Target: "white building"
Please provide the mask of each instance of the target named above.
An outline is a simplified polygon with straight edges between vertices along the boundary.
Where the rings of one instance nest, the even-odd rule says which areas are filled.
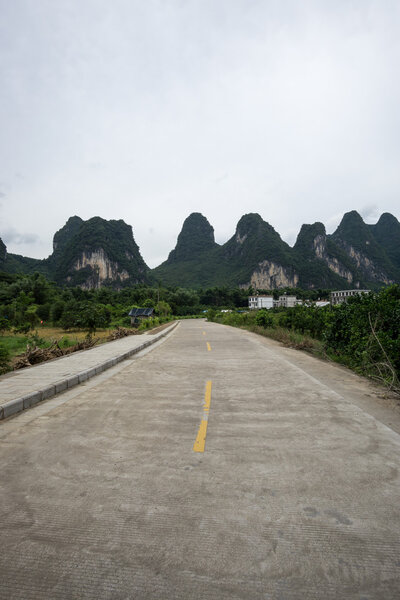
[[[281,307],[290,308],[302,303],[302,301],[297,299],[295,296],[284,295],[280,296],[278,300],[274,300],[273,296],[257,295],[259,296],[254,296],[248,297],[249,309],[251,310],[255,310],[263,308],[268,309],[272,308]]]
[[[332,291],[330,294],[330,301],[331,305],[339,304],[347,301],[348,298],[356,295],[363,294],[368,294],[371,290],[361,290],[358,289],[354,290],[346,290]]]
[[[296,296],[293,296],[284,295],[280,296],[277,302],[276,306],[280,307],[284,307],[287,308],[296,306],[297,304],[301,304],[301,301],[297,300]]]
[[[248,297],[249,310],[254,310],[263,308],[268,309],[275,307],[274,306],[274,301],[272,296],[268,296],[258,295],[260,296],[256,296]]]

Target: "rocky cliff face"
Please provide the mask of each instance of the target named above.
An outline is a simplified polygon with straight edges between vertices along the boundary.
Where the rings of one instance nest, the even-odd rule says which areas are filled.
[[[357,249],[343,241],[341,245],[348,255],[353,261],[358,270],[364,273],[365,278],[370,281],[374,281],[388,285],[394,283],[394,279],[390,278],[384,270],[380,267],[378,262],[374,262],[371,258],[369,258],[366,252],[363,252]]]
[[[359,214],[355,210],[345,214],[337,229],[331,237],[334,244],[343,251],[352,266],[351,270],[360,273],[363,280],[368,283],[390,284],[395,282],[397,278],[396,268],[390,260],[384,247],[377,242],[370,227],[366,225]]]
[[[139,283],[147,283],[151,281],[149,270],[142,257],[133,236],[132,227],[120,220],[105,220],[99,217],[94,217],[86,221],[77,216],[70,218],[64,226],[55,233],[53,241],[53,253],[48,259],[40,260],[31,259],[15,255],[6,255],[5,246],[3,251],[4,257],[2,268],[11,273],[29,273],[38,271],[62,285],[78,286],[84,289],[94,289],[106,284],[118,289],[126,285],[133,285]],[[0,244],[0,262],[2,249]]]
[[[286,268],[281,265],[264,259],[264,261],[260,262],[257,269],[251,274],[250,281],[242,287],[247,287],[252,286],[253,288],[260,289],[271,290],[284,287],[297,287],[299,280],[298,274],[292,269]]]
[[[81,284],[82,289],[94,289],[99,288],[106,283],[110,283],[116,288],[120,287],[123,282],[128,280],[130,276],[126,269],[121,269],[118,263],[110,260],[102,248],[94,251],[84,251],[72,266],[73,271],[78,272],[83,270],[85,273],[85,280]],[[70,274],[66,280],[70,282],[74,279]]]
[[[266,222],[257,213],[249,213],[241,218],[237,225],[235,234],[221,249],[221,253],[232,270],[236,272],[241,286],[251,286],[262,289],[274,289],[281,287],[297,285],[299,278],[293,266],[292,251],[270,224]]]
[[[344,279],[350,284],[353,282],[354,276],[353,272],[339,261],[339,259],[328,252],[327,245],[327,236],[319,234],[314,238],[313,243],[313,247],[315,256],[320,259],[324,261],[327,265],[329,269]]]
[[[300,231],[295,245],[293,249],[297,257],[297,264],[302,275],[301,279],[304,286],[321,287],[321,283],[327,287],[340,285],[340,279],[345,280],[346,284],[351,284],[355,285],[354,281],[355,273],[345,264],[341,260],[340,253],[328,239],[324,225],[319,222],[310,225],[308,224],[303,225]]]
[[[106,283],[118,289],[125,283],[134,284],[148,282],[148,269],[141,256],[133,237],[132,228],[121,220],[117,221],[107,221],[97,216],[84,222],[78,217],[74,217],[55,235],[54,252],[52,258],[55,275],[58,282],[79,286],[86,289],[97,288]]]

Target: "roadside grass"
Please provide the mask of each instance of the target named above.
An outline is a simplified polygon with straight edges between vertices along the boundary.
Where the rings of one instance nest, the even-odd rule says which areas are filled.
[[[12,334],[8,333],[0,336],[0,345],[9,352],[10,359],[26,351],[27,345],[34,345],[43,348],[50,346],[54,341],[58,341],[60,347],[65,348],[75,345],[84,340],[87,336],[87,331],[83,330],[70,330],[66,331],[60,328],[54,327],[41,327],[27,335]],[[104,342],[109,335],[112,329],[102,329],[96,331],[92,338],[100,343]]]
[[[43,349],[47,348],[57,341],[59,347],[65,349],[83,342],[88,336],[88,331],[80,329],[71,329],[67,331],[59,327],[43,326],[25,335],[15,334],[9,332],[0,334],[0,375],[13,369],[13,366],[18,357],[27,351],[27,346]],[[172,319],[149,319],[147,323],[143,323],[138,329],[132,329],[132,332],[139,335],[148,332],[154,331],[154,333],[168,325]],[[116,330],[116,326],[97,330],[96,333],[91,335],[91,340],[97,343],[104,343],[110,341],[112,332]]]
[[[248,325],[246,326],[241,326],[241,328],[272,339],[281,343],[288,347],[309,352],[315,356],[327,358],[322,342],[304,334],[281,327],[264,327],[256,325]]]
[[[212,319],[223,324],[247,330],[279,342],[288,347],[309,352],[315,356],[322,358],[327,358],[323,342],[311,336],[289,328],[278,325],[279,314],[268,313],[268,316],[271,320],[271,325],[260,325],[255,322],[255,315],[250,313],[239,314],[231,313],[230,314],[218,315]]]
[[[0,335],[0,345],[5,348],[11,357],[15,356],[25,351],[28,340],[28,336],[12,335]]]
[[[76,329],[66,330],[58,327],[43,327],[36,330],[38,336],[43,339],[50,342],[61,339],[62,338],[71,342],[70,345],[74,345],[76,343],[84,340],[87,336],[87,330]],[[107,328],[103,329],[98,329],[95,334],[92,335],[93,339],[102,340],[107,337],[114,328]]]

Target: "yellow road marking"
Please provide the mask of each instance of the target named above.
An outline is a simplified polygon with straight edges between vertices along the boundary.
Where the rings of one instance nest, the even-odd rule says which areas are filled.
[[[209,380],[206,385],[205,400],[204,408],[208,410],[209,410],[211,401],[211,396],[212,382],[213,381]]]
[[[193,449],[195,452],[199,452],[203,453],[205,448],[205,443],[208,421],[206,420],[202,420],[200,425],[199,428],[195,443],[194,444]]]
[[[198,452],[204,452],[208,421],[208,413],[210,409],[211,397],[212,381],[207,381],[206,385],[205,398],[203,409],[203,417],[201,422],[199,428],[195,442],[193,447],[193,451]]]
[[[204,331],[201,333],[204,335],[206,335],[206,332]]]
[[[207,342],[207,350],[210,351],[211,351],[211,347],[209,342]]]

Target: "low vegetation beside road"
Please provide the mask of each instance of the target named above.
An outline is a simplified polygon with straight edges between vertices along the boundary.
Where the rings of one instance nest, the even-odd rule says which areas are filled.
[[[273,295],[288,292],[303,300],[303,306],[248,312],[247,297],[253,295],[256,290],[220,287],[193,290],[174,287],[139,285],[118,290],[105,287],[99,289],[63,288],[57,286],[38,273],[31,275],[12,275],[0,272],[0,373],[12,368],[14,357],[26,351],[27,346],[45,349],[56,342],[60,350],[79,344],[88,335],[99,342],[109,339],[117,328],[132,328],[128,314],[132,307],[154,307],[154,316],[140,323],[139,331],[155,328],[172,319],[200,316],[226,324],[251,330],[297,348],[306,350],[342,363],[361,373],[384,382],[395,391],[400,389],[400,288],[397,284],[367,295],[351,297],[346,304],[317,308],[311,301],[329,297],[329,290],[274,290]]]
[[[94,333],[89,333],[85,330],[76,329],[72,331],[66,331],[60,328],[42,326],[33,332],[26,335],[10,334],[0,336],[0,374],[14,369],[18,369],[49,360],[77,351],[87,349],[99,344],[131,335],[139,335],[147,330],[158,332],[161,323],[167,324],[168,320],[155,318],[145,319],[139,328],[124,328],[120,327],[98,330]]]
[[[272,338],[292,347],[309,351],[320,356],[324,356],[346,365],[359,373],[384,383],[392,390],[400,394],[400,286],[394,285],[380,291],[349,298],[348,302],[339,305],[320,308],[305,305],[284,309],[261,310],[242,313],[231,312],[225,313],[212,311],[207,318],[225,324],[246,329]]]

